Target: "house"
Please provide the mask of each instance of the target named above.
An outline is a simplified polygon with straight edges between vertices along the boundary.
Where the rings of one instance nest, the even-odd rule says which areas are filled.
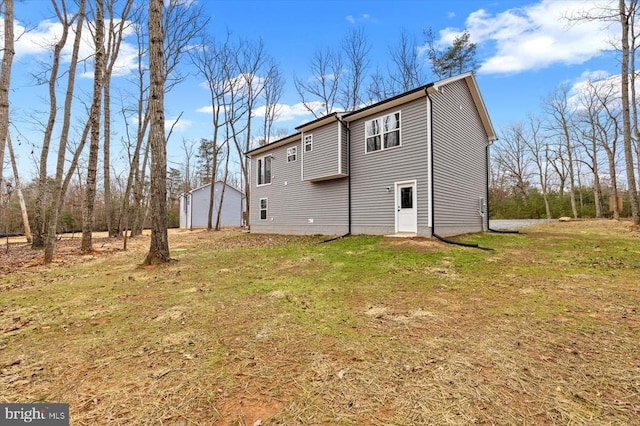
[[[192,229],[195,228],[206,228],[208,224],[209,203],[211,191],[211,185],[210,183],[180,195],[179,203],[180,205],[180,228]],[[243,225],[244,194],[235,188],[221,181],[216,181],[214,188],[215,193],[214,198],[214,208],[212,216],[212,226],[215,227],[222,191],[224,187],[224,195],[221,213],[221,227],[238,227]]]
[[[487,206],[489,145],[497,138],[473,74],[466,74],[438,81],[352,112],[331,114],[297,127],[297,133],[248,152],[251,162],[250,231],[261,233],[342,235],[347,234],[402,234],[443,237],[488,229]]]

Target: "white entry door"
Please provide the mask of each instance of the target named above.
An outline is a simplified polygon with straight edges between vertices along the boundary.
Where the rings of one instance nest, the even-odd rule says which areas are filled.
[[[416,183],[415,182],[396,183],[396,224],[397,232],[404,233],[417,233],[417,218],[416,195]]]

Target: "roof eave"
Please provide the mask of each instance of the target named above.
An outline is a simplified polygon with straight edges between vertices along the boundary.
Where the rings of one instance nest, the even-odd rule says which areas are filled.
[[[262,146],[255,148],[252,150],[245,152],[245,156],[251,157],[254,155],[259,154],[284,145],[294,142],[299,141],[301,137],[301,133],[299,132],[292,135],[287,136],[283,138]]]

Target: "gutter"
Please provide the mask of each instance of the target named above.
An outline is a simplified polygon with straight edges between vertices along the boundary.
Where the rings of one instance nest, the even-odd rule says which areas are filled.
[[[430,140],[430,146],[429,148],[431,152],[430,161],[430,168],[431,174],[429,177],[429,181],[431,196],[431,204],[430,206],[432,222],[431,227],[433,237],[445,243],[467,247],[476,248],[484,250],[494,250],[492,249],[482,248],[477,244],[454,241],[441,236],[436,233],[435,199],[434,185],[434,181],[433,177],[434,173],[434,153],[433,146],[434,148],[433,127],[434,127],[433,120],[433,115],[432,100],[427,88],[426,87],[425,92],[429,106],[429,131],[431,135]]]

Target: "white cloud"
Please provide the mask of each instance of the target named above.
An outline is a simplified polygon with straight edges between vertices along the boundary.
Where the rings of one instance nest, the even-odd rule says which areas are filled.
[[[277,117],[276,122],[285,122],[302,118],[312,118],[312,113],[305,107],[303,103],[298,103],[293,105],[277,104]],[[309,103],[309,105],[316,113],[324,109],[324,105],[322,102],[317,101]],[[259,117],[264,117],[266,109],[264,105],[255,110],[254,116]]]
[[[610,74],[609,72],[600,70],[594,71],[584,71],[576,80],[571,83],[567,101],[569,105],[578,110],[583,110],[585,100],[589,98],[593,93],[597,93],[604,98],[606,97],[612,105],[618,105],[620,101],[621,87],[621,78],[619,74]]]
[[[611,48],[611,42],[615,37],[615,27],[600,21],[577,21],[569,22],[565,17],[576,17],[588,10],[590,4],[576,1],[545,0],[525,7],[512,9],[493,15],[482,9],[475,11],[467,17],[466,28],[471,34],[473,42],[495,46],[495,53],[481,64],[479,73],[515,73],[535,69],[545,68],[553,64],[580,64]],[[440,32],[440,43],[448,45],[457,36],[461,34],[461,30],[456,28],[446,28]]]
[[[63,31],[62,23],[52,20],[43,20],[35,28],[27,30],[18,20],[14,24],[14,32],[16,36],[15,49],[15,55],[16,61],[31,56],[41,56],[50,55],[53,50],[53,46],[61,39]],[[127,43],[126,38],[133,34],[132,22],[126,22],[124,29],[124,35],[117,60],[113,69],[113,76],[120,76],[126,75],[136,68],[138,59],[137,50],[134,44]],[[78,55],[80,61],[87,60],[93,56],[95,49],[88,23],[85,21]],[[61,60],[68,63],[71,58],[75,33],[75,24],[70,30],[64,47],[61,53]],[[89,67],[83,67],[80,76],[87,78],[93,78],[93,69],[90,60]],[[0,21],[0,32],[4,32],[4,23]],[[118,26],[119,21],[113,23]],[[0,44],[3,49],[3,43]]]
[[[375,18],[373,18],[370,14],[366,13],[364,13],[359,16],[347,15],[345,18],[348,22],[352,24],[359,23],[365,23],[367,22],[376,23],[380,22]]]
[[[293,105],[281,104],[276,104],[277,112],[277,117],[275,121],[276,123],[304,119],[312,119],[313,117],[311,112],[305,107],[303,103],[298,103]],[[315,114],[321,113],[324,107],[323,103],[319,101],[310,102],[309,105]],[[254,109],[253,114],[254,117],[264,117],[267,108],[263,105]],[[213,113],[213,109],[212,105],[208,105],[196,109],[196,112],[211,114]]]
[[[193,121],[185,119],[182,117],[180,117],[179,121],[176,123],[177,116],[170,119],[166,119],[164,126],[166,132],[170,132],[173,125],[173,132],[183,132],[189,129],[193,125]],[[175,127],[174,125],[175,122]]]

